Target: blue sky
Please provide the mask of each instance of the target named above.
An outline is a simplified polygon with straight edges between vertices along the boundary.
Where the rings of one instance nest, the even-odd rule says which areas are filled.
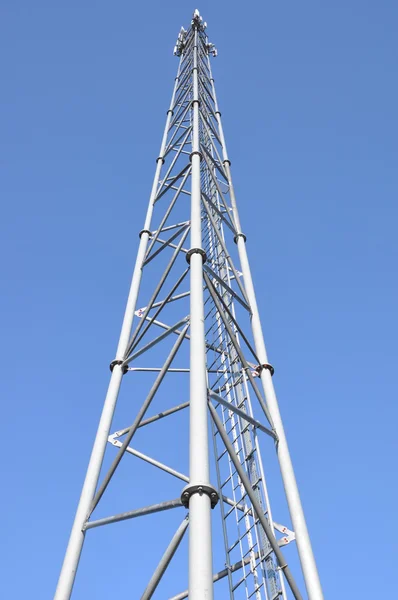
[[[371,599],[384,588],[397,551],[396,484],[397,238],[397,83],[396,2],[340,1],[332,3],[203,2],[198,7],[209,25],[209,35],[220,50],[213,67],[241,214],[271,362],[276,366],[276,385],[326,597]],[[1,275],[4,289],[1,297],[3,430],[2,449],[4,483],[0,503],[3,519],[1,596],[52,598],[109,376],[108,365],[115,352],[124,307],[177,63],[171,54],[179,27],[188,24],[194,6],[181,1],[169,3],[87,2],[6,2],[2,2],[1,69]],[[110,593],[143,588],[155,562],[142,566],[142,555],[151,551],[153,541],[166,545],[177,523],[160,532],[155,520],[101,534],[85,550],[74,597],[108,598]],[[132,485],[124,509],[140,506],[146,497]],[[141,551],[131,549],[138,535]]]

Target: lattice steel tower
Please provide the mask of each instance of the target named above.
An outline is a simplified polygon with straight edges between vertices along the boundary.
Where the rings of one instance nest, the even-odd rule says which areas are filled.
[[[163,511],[165,521],[182,510],[182,521],[166,549],[156,547],[142,560],[153,561],[154,571],[145,590],[134,589],[131,598],[151,599],[188,528],[189,589],[180,593],[174,576],[175,599],[212,600],[214,581],[217,598],[244,599],[303,598],[280,548],[295,540],[309,600],[319,600],[323,597],[272,380],[274,369],[268,361],[246,249],[246,238],[241,228],[210,60],[218,52],[208,39],[203,19],[196,10],[189,28],[180,30],[174,52],[179,62],[144,226],[139,235],[139,247],[116,356],[111,365],[111,379],[55,596],[56,600],[70,599],[84,539],[96,535],[91,529],[139,517],[146,519],[150,534],[152,513]],[[105,492],[111,497],[115,471],[127,453],[147,463],[151,482],[147,495],[158,502],[140,509],[129,505],[130,511],[99,519],[97,509]],[[292,524],[292,530],[273,521],[265,475],[275,447]],[[156,477],[167,472],[178,499],[162,498],[163,484],[156,485]],[[121,399],[115,418],[119,430],[110,433],[122,380],[132,393]],[[170,455],[184,465],[189,453],[189,476],[164,463]],[[133,448],[138,439],[152,443],[156,459]],[[221,553],[211,527],[220,515],[219,536],[225,551]],[[118,413],[122,402],[132,415],[127,422],[121,422]],[[268,459],[263,463],[258,438],[263,437]],[[108,443],[112,461],[103,461]],[[117,509],[121,502],[119,494],[113,506]],[[156,596],[166,598],[160,586]]]

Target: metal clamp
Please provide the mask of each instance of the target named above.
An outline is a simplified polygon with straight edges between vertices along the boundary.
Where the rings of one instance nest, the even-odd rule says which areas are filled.
[[[266,363],[256,366],[255,370],[258,374],[260,376],[262,370],[265,369],[269,370],[271,374],[271,376],[273,376],[275,371],[273,366],[272,365],[268,363]]]
[[[117,365],[123,365],[124,361],[115,359],[110,364],[110,369],[112,373],[114,368]],[[126,364],[122,369],[122,373],[125,374],[128,370],[128,368]]]
[[[150,230],[146,229],[142,229],[139,233],[139,238],[141,238],[144,233],[148,233],[149,236],[153,235],[152,234],[152,232]]]
[[[241,233],[238,233],[234,238],[233,237],[235,244],[237,244],[238,238],[241,237],[243,238],[246,243],[246,241],[247,239],[245,234]]]
[[[219,496],[215,488],[210,485],[206,484],[188,484],[183,490],[181,496],[181,501],[184,507],[187,508],[189,507],[189,500],[192,495],[197,493],[201,495],[206,494],[210,499],[212,509],[216,506],[219,500]]]
[[[156,164],[159,160],[162,160],[162,164],[166,163],[165,162],[165,159],[163,157],[159,156],[156,160]]]
[[[195,254],[199,254],[202,256],[203,262],[204,263],[206,262],[207,258],[206,252],[201,248],[191,248],[186,254],[186,259],[188,263],[189,264],[190,264],[190,260],[192,255]]]
[[[192,162],[192,157],[195,155],[199,155],[200,159],[201,162],[203,158],[203,156],[201,152],[196,150],[196,151],[191,152],[190,155],[190,162]]]

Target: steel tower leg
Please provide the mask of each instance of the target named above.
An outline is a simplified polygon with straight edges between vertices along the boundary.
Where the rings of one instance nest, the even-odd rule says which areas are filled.
[[[173,112],[172,109],[179,78],[179,70],[178,70],[167,118],[154,178],[147,212],[144,227],[140,234],[140,242],[121,331],[115,360],[111,363],[112,373],[89,463],[78,506],[59,578],[54,600],[70,600],[85,536],[83,529],[89,516],[100,473],[123,374],[123,369],[122,365],[128,345],[142,274],[142,265],[148,244],[153,208],[166,146],[167,136]]]
[[[268,407],[278,439],[276,449],[290,513],[296,537],[299,556],[309,600],[323,600],[323,593],[300,497],[281,416],[272,380],[270,368],[261,368],[260,376]],[[215,103],[217,120],[218,124],[223,156],[223,164],[228,178],[231,203],[236,228],[238,233],[235,239],[237,245],[246,294],[251,308],[251,324],[256,352],[260,361],[260,365],[268,365],[268,360],[256,298],[246,247],[246,237],[242,232],[231,175],[230,162],[227,151],[219,108],[217,102],[214,80],[211,75],[212,92]],[[209,70],[211,74],[210,60],[208,60]]]
[[[191,183],[191,249],[189,253],[190,267],[190,311],[191,317],[190,340],[190,483],[186,490],[191,489],[189,500],[190,521],[189,534],[189,600],[213,600],[212,544],[211,537],[211,500],[208,492],[210,488],[208,436],[206,360],[203,288],[203,266],[204,252],[202,248],[201,195],[200,168],[201,157],[199,138],[199,104],[197,51],[198,33],[196,29],[193,53],[193,87],[192,116],[193,125],[191,162],[192,166]],[[200,486],[206,493],[198,491]]]
[[[189,590],[172,597],[194,600],[213,600],[213,582],[228,575],[230,597],[272,600],[285,595],[283,577],[279,584],[275,566],[277,560],[296,598],[302,598],[280,548],[296,538],[309,600],[322,600],[322,594],[276,398],[272,383],[251,274],[232,184],[230,168],[208,55],[217,56],[217,50],[207,37],[207,25],[196,9],[188,29],[180,28],[174,54],[181,57],[156,167],[144,228],[141,232],[138,252],[115,360],[111,364],[112,375],[54,600],[70,600],[86,532],[100,527],[161,512],[182,506],[189,509]],[[159,502],[159,497],[142,508],[128,507],[126,511],[97,518],[96,509],[118,466],[128,454],[184,482],[180,498]],[[174,467],[130,446],[138,428],[148,425],[143,431],[155,451],[167,454],[167,448],[161,444],[162,429],[168,440],[178,441],[179,435],[170,435],[172,415],[190,405],[189,427],[189,478]],[[277,453],[295,533],[273,522],[257,435],[267,433],[270,450],[277,444]],[[142,404],[134,402],[135,419],[109,436],[123,375],[136,377],[126,371],[158,373]],[[222,513],[225,556],[213,574],[211,511],[219,499],[229,505]],[[184,520],[157,565],[142,597],[151,598],[188,526]],[[218,492],[210,485],[208,431],[208,396],[214,400],[210,410],[218,427],[213,426]],[[118,451],[106,474],[100,476],[107,442]],[[267,419],[264,425],[253,412],[250,396],[253,392]],[[143,270],[147,285],[141,294],[146,296],[146,306],[136,307]],[[264,390],[264,395],[255,383],[249,361],[254,359]],[[143,419],[155,396],[160,400],[159,412]],[[179,380],[174,389],[162,381],[167,378]],[[176,453],[171,460],[184,461],[183,453]],[[173,336],[178,336],[171,350],[165,352]],[[189,393],[182,382],[189,372]],[[168,356],[159,368],[157,361],[163,355]],[[132,334],[134,313],[139,320]],[[285,536],[276,540],[274,529]],[[233,266],[239,259],[242,273]],[[147,549],[145,559],[150,558],[153,550]],[[190,249],[184,247],[190,233]],[[167,400],[176,395],[171,408]],[[151,435],[157,426],[161,435]],[[162,420],[155,428],[149,424]],[[137,397],[143,391],[138,384]]]

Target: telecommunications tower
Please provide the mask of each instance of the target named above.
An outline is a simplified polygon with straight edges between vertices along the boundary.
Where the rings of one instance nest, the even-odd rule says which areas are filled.
[[[182,600],[243,599],[323,599],[322,592],[272,380],[274,369],[268,361],[246,247],[246,235],[242,232],[210,60],[218,52],[207,36],[205,23],[196,9],[189,27],[179,32],[174,52],[179,62],[144,225],[139,234],[138,252],[116,355],[111,364],[111,377],[54,600],[70,599],[84,543],[92,544],[100,526],[120,530],[129,525],[129,547],[142,541],[134,532],[138,519],[144,519],[152,548],[141,557],[152,573],[143,589],[134,585],[134,569],[139,573],[140,565],[135,560],[127,576],[129,598]],[[292,525],[278,525],[278,502],[271,511],[272,477],[267,477],[273,461],[279,464],[274,480],[280,471]],[[151,519],[162,518],[167,526],[176,519],[176,529],[168,544],[157,545]],[[298,587],[287,557],[295,563],[293,547],[297,549],[307,596]],[[124,495],[115,481],[121,472],[135,492]],[[166,583],[168,571],[187,557],[187,565]],[[102,516],[101,506],[112,506],[112,516]],[[136,498],[150,501],[141,508]],[[149,469],[144,479],[140,479],[143,469]],[[115,409],[122,383],[123,392]]]

